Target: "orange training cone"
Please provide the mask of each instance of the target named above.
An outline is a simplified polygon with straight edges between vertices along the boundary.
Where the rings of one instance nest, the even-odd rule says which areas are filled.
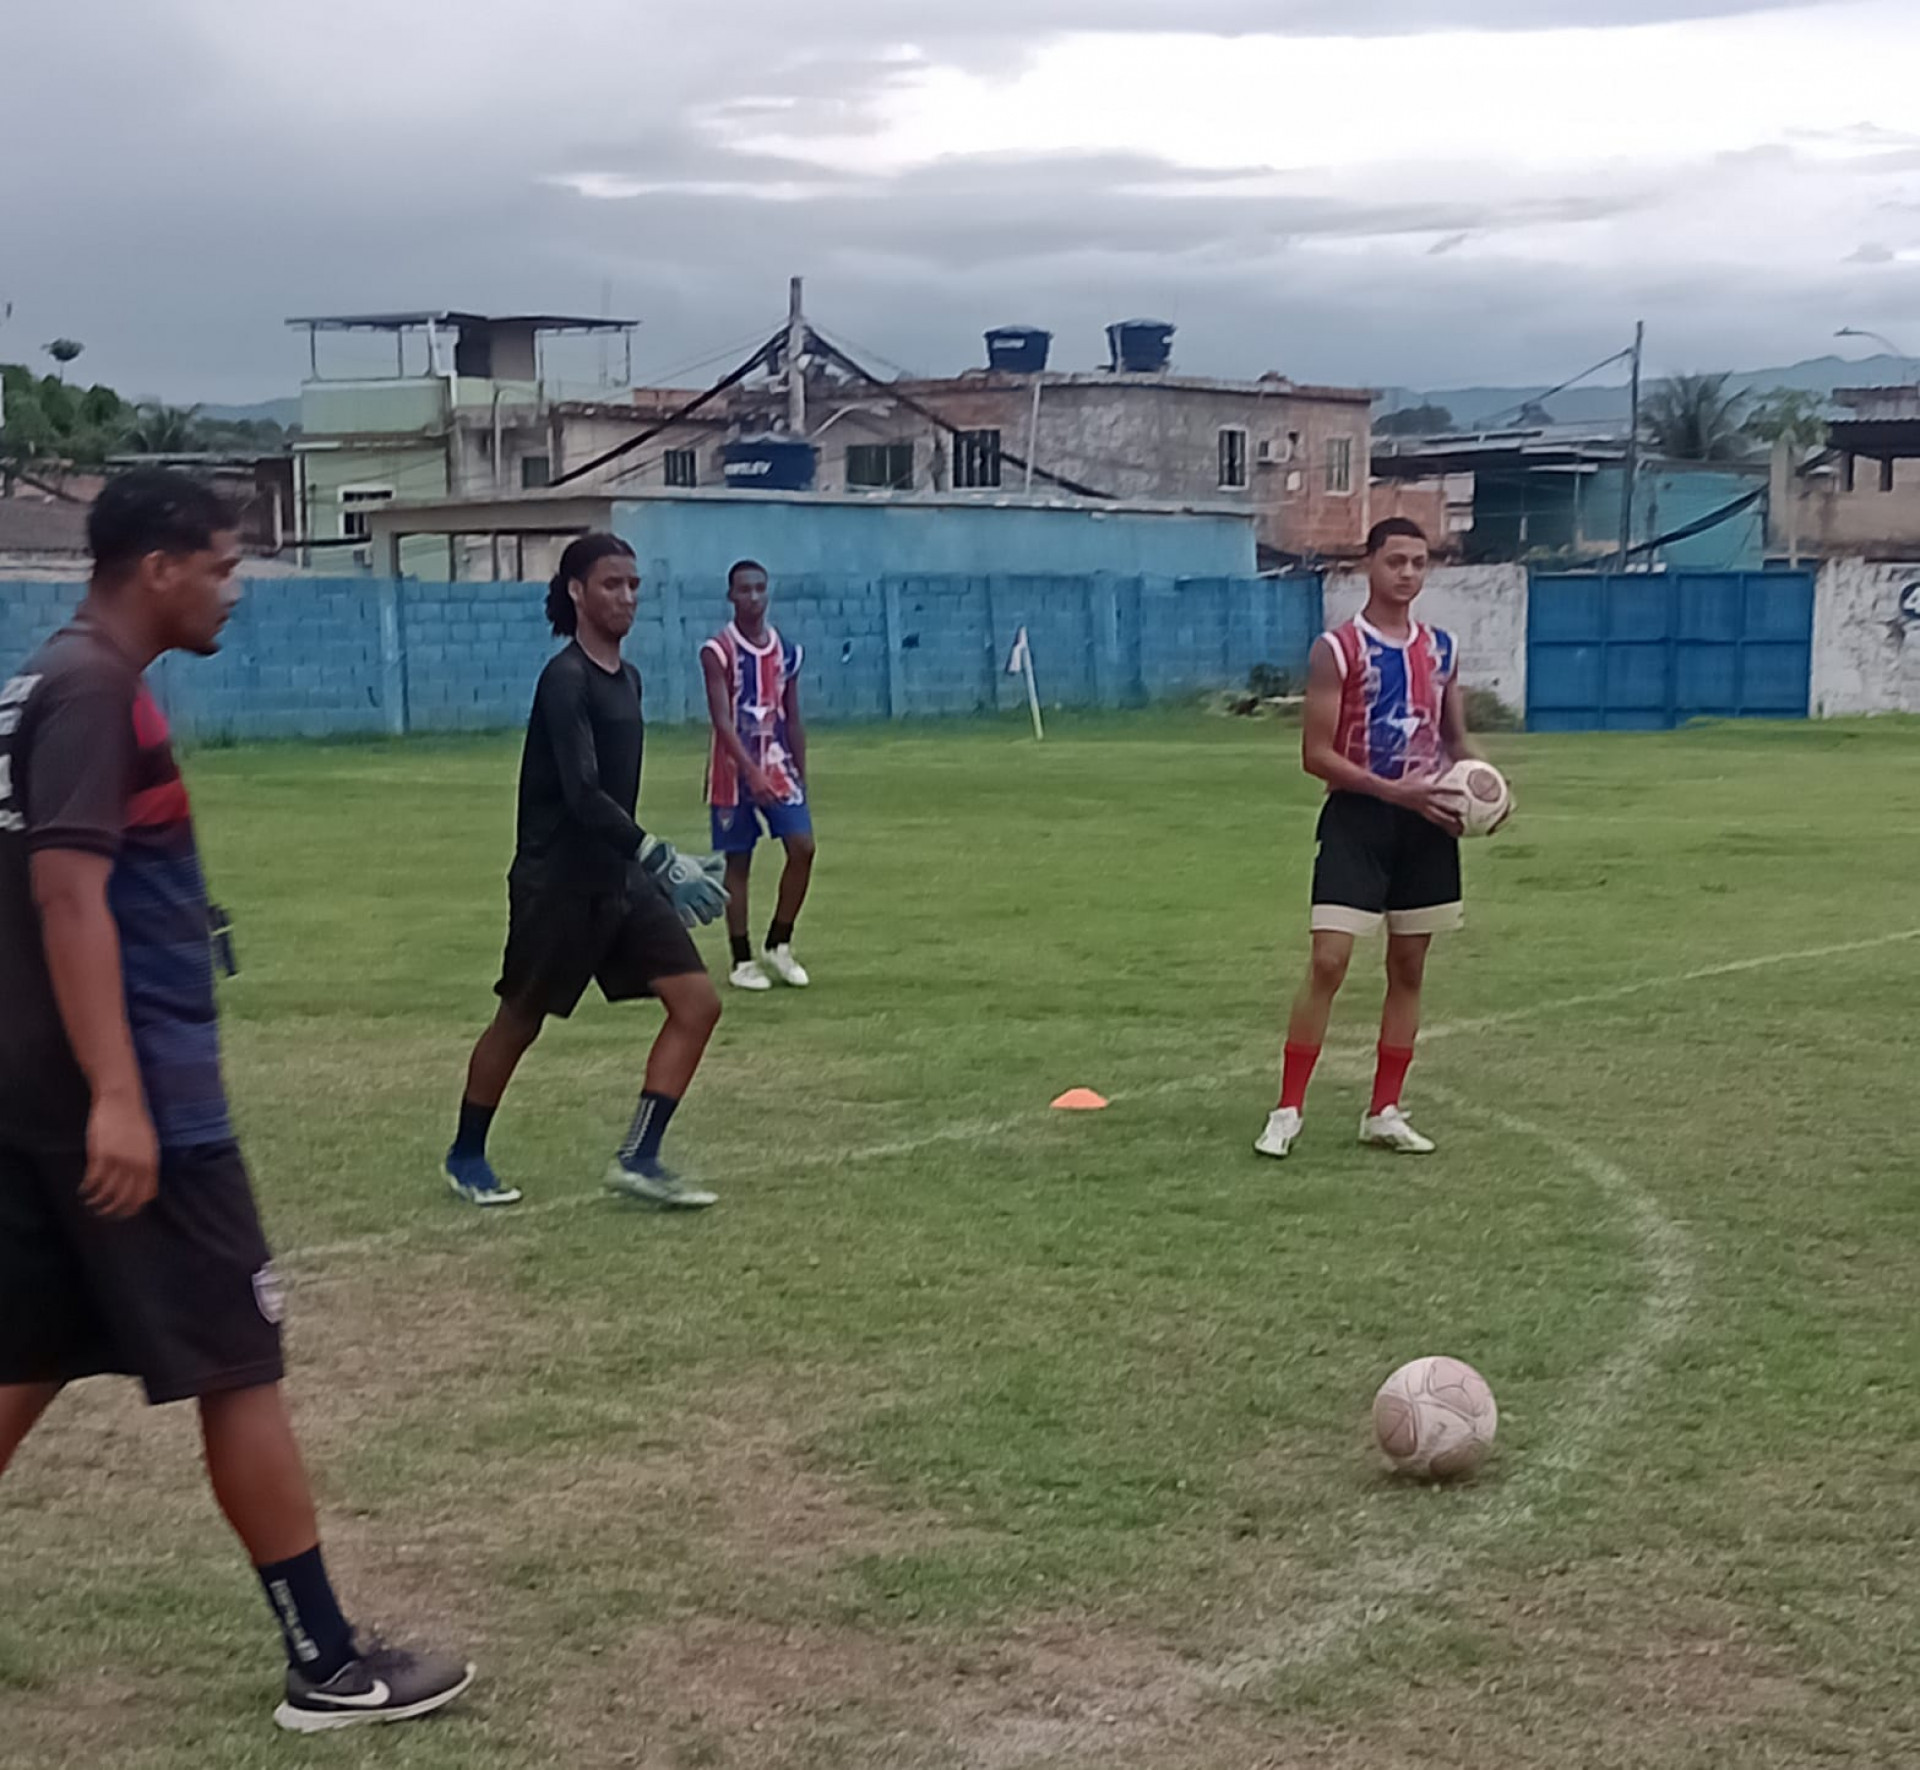
[[[1064,1111],[1098,1111],[1109,1107],[1109,1101],[1098,1093],[1086,1088],[1076,1088],[1063,1093],[1051,1103],[1052,1109]]]

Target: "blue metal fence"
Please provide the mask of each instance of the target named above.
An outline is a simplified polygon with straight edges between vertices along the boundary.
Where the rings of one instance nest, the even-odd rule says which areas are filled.
[[[1315,577],[1168,579],[1090,576],[785,577],[776,580],[775,623],[807,647],[806,708],[825,721],[913,717],[1019,707],[1025,691],[1004,669],[1015,632],[1027,628],[1042,694],[1050,704],[1114,708],[1240,682],[1260,663],[1304,677],[1309,648],[1321,625],[1321,581]],[[555,647],[543,614],[545,586],[519,583],[433,583],[408,580],[283,578],[252,581],[215,659],[166,658],[153,680],[183,738],[239,738],[498,729],[524,720],[536,675]],[[697,649],[730,612],[710,582],[648,580],[626,652],[642,670],[649,719],[666,724],[706,717]],[[75,583],[0,582],[0,680],[67,615],[83,590]]]
[[[1809,712],[1815,577],[1804,572],[1679,572],[1622,575],[1538,574],[1531,580],[1528,631],[1528,726],[1540,731],[1668,729],[1694,718],[1805,718]]]

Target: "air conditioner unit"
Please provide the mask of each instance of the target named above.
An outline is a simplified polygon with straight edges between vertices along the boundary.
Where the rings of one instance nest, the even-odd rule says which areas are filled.
[[[1259,465],[1270,466],[1278,464],[1283,458],[1280,447],[1271,439],[1261,439],[1257,445],[1256,460]]]

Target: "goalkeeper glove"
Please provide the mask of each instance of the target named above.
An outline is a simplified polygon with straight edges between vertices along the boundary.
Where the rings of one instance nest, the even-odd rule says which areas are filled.
[[[722,884],[725,864],[718,855],[699,858],[682,854],[669,842],[650,836],[645,839],[638,857],[641,867],[667,895],[683,924],[689,928],[714,921],[723,914],[729,897]]]

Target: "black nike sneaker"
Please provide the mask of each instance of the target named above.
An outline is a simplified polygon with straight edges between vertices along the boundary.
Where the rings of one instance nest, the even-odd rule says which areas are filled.
[[[274,1719],[281,1728],[298,1733],[314,1733],[359,1725],[403,1721],[421,1717],[447,1706],[467,1690],[475,1676],[474,1666],[445,1656],[393,1649],[373,1637],[356,1637],[357,1656],[325,1683],[312,1682],[296,1669],[288,1669],[285,1700],[276,1708]]]

